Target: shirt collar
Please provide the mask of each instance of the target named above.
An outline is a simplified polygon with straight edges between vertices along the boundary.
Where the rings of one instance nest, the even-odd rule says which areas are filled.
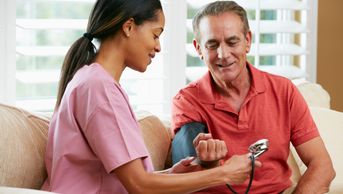
[[[198,87],[198,94],[199,100],[203,103],[209,104],[213,104],[217,101],[215,101],[215,96],[219,96],[219,94],[215,89],[215,84],[211,74],[209,70],[203,77],[199,79],[197,83]],[[264,84],[264,72],[261,71],[256,68],[251,64],[247,61],[247,67],[249,70],[251,77],[251,84],[250,91],[248,95],[256,95],[260,93],[263,93],[266,89],[265,85]]]

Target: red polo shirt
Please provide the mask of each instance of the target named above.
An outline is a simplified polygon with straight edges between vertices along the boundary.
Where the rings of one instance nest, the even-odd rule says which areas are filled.
[[[269,150],[258,159],[263,163],[262,167],[255,170],[254,180],[251,189],[251,193],[278,193],[288,188],[291,184],[290,177],[291,171],[287,164],[290,141],[295,147],[320,135],[310,113],[307,104],[295,86],[288,79],[261,71],[257,69],[250,64],[246,64],[252,75],[252,81],[250,90],[246,98],[243,103],[239,112],[235,111],[214,88],[214,82],[209,72],[197,81],[191,83],[179,92],[173,99],[172,116],[172,129],[176,132],[182,126],[187,123],[196,121],[206,124],[209,131],[213,137],[226,141],[228,152],[226,159],[235,154],[244,154],[248,152],[249,145],[260,139],[269,139]],[[224,185],[205,190],[208,193],[231,193]],[[244,193],[248,183],[248,180],[244,184],[232,186],[239,193]]]

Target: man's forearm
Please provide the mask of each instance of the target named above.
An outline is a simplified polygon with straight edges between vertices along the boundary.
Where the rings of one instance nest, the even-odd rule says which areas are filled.
[[[311,193],[312,194],[319,194],[328,192],[331,181],[335,178],[335,173],[331,159],[326,149],[323,141],[320,137],[316,137],[311,140],[304,143],[296,147],[297,152],[304,163],[307,167],[307,169],[304,174],[300,179],[294,193],[299,194]]]
[[[307,193],[315,194],[319,194],[326,193],[329,191],[329,187],[331,182],[334,178],[335,176],[335,172],[331,165],[323,165],[317,166],[313,165],[309,165],[307,169],[304,174],[299,181],[297,186],[293,193],[296,194],[309,194]]]

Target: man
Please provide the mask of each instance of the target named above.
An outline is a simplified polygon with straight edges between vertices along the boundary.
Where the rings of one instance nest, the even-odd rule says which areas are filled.
[[[183,144],[173,143],[173,150],[183,151],[189,149],[178,145],[191,145],[190,141],[194,135],[189,136],[189,131],[207,131],[216,139],[224,140],[229,151],[223,159],[229,159],[232,155],[246,153],[249,145],[260,139],[269,139],[269,150],[258,158],[263,164],[261,168],[255,170],[254,178],[250,191],[254,193],[280,193],[291,186],[290,176],[292,172],[287,164],[290,143],[292,143],[302,160],[307,166],[307,170],[298,183],[293,193],[323,193],[328,192],[330,183],[335,175],[331,160],[308,109],[306,102],[296,88],[288,79],[263,72],[253,67],[247,60],[246,56],[251,47],[252,37],[245,10],[233,1],[218,1],[209,4],[197,13],[193,21],[193,28],[195,36],[193,43],[200,57],[210,70],[201,78],[182,89],[173,99],[172,118],[172,128],[176,133],[175,140]],[[206,148],[196,149],[199,158],[205,162],[206,166],[217,165],[219,157],[215,155],[215,141],[212,145],[208,144]],[[232,193],[224,185],[203,191],[203,193]],[[248,185],[247,180],[244,184],[231,186],[239,193],[243,193]],[[174,151],[173,155],[178,155]]]

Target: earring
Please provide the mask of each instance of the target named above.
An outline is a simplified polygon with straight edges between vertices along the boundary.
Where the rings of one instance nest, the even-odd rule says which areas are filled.
[[[130,34],[127,33],[126,36],[129,37],[130,37]]]

